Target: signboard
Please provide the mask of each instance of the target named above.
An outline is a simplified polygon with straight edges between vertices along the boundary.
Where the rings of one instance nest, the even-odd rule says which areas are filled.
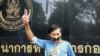
[[[25,8],[32,12],[30,18],[30,25],[33,33],[38,37],[42,39],[49,39],[48,34],[48,27],[52,24],[58,24],[62,26],[63,30],[63,34],[62,39],[63,39],[70,42],[72,45],[74,51],[76,55],[77,56],[100,56],[100,40],[99,42],[100,36],[100,21],[99,17],[100,13],[99,14],[100,8],[100,1],[98,0],[93,0],[95,1],[89,0],[0,0],[0,56],[44,56],[44,54],[43,49],[42,49],[38,46],[34,44],[30,44],[26,37],[24,26],[22,22],[21,15],[22,17]]]

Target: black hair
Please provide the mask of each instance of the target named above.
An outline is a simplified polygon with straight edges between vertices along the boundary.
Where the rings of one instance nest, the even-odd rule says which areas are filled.
[[[48,32],[49,34],[55,30],[59,28],[62,33],[62,27],[61,26],[56,24],[52,24],[49,28]]]

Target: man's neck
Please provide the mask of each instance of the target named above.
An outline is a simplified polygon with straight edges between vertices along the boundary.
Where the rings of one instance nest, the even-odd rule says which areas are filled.
[[[60,39],[61,40],[52,41],[55,43],[61,43],[62,40]]]

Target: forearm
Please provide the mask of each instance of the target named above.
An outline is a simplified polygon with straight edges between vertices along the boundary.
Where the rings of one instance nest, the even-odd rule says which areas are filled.
[[[33,39],[35,38],[34,34],[33,34],[29,24],[26,24],[25,27],[26,34],[29,41],[35,40]]]

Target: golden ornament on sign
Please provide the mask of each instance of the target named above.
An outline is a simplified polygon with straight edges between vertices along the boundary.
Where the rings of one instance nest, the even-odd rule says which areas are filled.
[[[5,5],[7,5],[5,9],[0,10],[0,27],[8,31],[17,31],[23,28],[24,26],[21,18],[24,12],[24,9],[27,8],[29,12],[30,10],[31,12],[33,11],[32,0],[22,0],[24,1],[20,0],[4,0],[7,1],[2,4],[3,5],[7,4]],[[30,18],[30,20],[32,16],[32,12],[31,14]],[[1,3],[1,0],[0,1]]]

